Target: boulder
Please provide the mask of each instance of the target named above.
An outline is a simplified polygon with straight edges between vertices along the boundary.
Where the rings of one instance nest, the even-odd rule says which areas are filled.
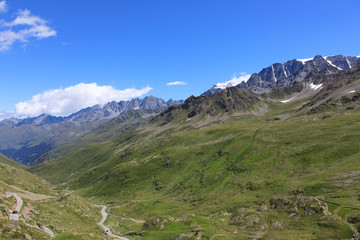
[[[272,220],[270,224],[272,229],[276,230],[280,230],[280,231],[284,229],[284,222],[282,221],[278,221]]]
[[[351,214],[351,215],[347,217],[347,222],[353,224],[360,223],[360,214]]]
[[[176,238],[173,238],[173,240],[189,240],[194,239],[193,236],[193,234],[191,233],[187,233],[189,234],[181,233],[183,234],[179,234]]]
[[[265,232],[268,228],[266,221],[266,220],[263,214],[254,210],[250,209],[239,208],[231,216],[229,224],[237,226],[243,231],[249,232],[250,235],[261,237]]]
[[[174,220],[172,217],[168,216],[153,216],[146,220],[146,221],[143,225],[143,229],[150,230],[163,230],[166,224],[168,224],[174,221]]]
[[[274,198],[270,199],[270,208],[275,209],[281,211],[285,211],[290,214],[293,215],[297,215],[301,212],[305,215],[310,216],[317,214],[324,216],[330,215],[327,204],[319,200],[318,198],[310,196],[304,196],[298,195],[287,199],[283,198],[279,198],[275,199]],[[299,211],[300,208],[302,211]]]

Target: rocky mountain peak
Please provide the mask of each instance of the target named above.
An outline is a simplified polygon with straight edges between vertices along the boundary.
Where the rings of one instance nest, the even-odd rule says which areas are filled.
[[[66,143],[84,135],[93,129],[108,121],[132,111],[145,111],[149,111],[150,116],[154,112],[158,113],[169,106],[182,103],[183,101],[177,101],[173,100],[166,102],[163,99],[152,96],[148,96],[143,99],[137,98],[127,101],[121,101],[119,102],[113,101],[103,105],[96,105],[89,107],[83,109],[66,117],[59,117],[46,114],[42,114],[36,117],[30,117],[23,119],[5,119],[0,122],[0,151],[15,160],[26,164],[55,147]]]
[[[360,56],[356,57],[339,55],[322,57],[321,55],[317,55],[313,58],[303,59],[295,59],[287,61],[284,63],[275,63],[268,67],[264,68],[258,73],[253,73],[247,82],[242,82],[235,87],[248,90],[257,93],[267,93],[273,90],[284,87],[294,85],[300,82],[305,81],[308,76],[311,76],[313,71],[317,73],[324,71],[328,74],[336,73],[339,71],[347,70],[353,67],[360,62]],[[211,95],[221,91],[225,88],[217,88],[214,86],[202,95]]]

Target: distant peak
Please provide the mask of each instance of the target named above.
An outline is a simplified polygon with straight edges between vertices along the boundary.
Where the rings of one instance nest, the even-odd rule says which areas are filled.
[[[143,99],[158,99],[152,95],[148,96],[147,96]]]
[[[312,58],[297,59],[289,60],[283,63],[275,63],[264,68],[259,73],[254,73],[246,79],[241,79],[234,76],[232,80],[222,83],[217,83],[211,88],[201,95],[211,95],[230,87],[236,86],[237,88],[246,89],[256,93],[262,93],[271,91],[278,88],[295,84],[304,80],[310,72],[319,70],[319,68],[331,68],[329,71],[334,74],[337,70],[342,71],[348,70],[352,68],[357,64],[360,63],[360,56],[355,57],[349,56],[345,56],[338,54],[340,55],[325,56],[317,55]]]

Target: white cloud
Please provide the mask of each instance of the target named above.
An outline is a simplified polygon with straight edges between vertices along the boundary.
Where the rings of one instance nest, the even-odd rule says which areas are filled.
[[[175,82],[170,82],[166,84],[167,86],[182,85],[187,85],[187,82],[181,81],[173,81]]]
[[[8,8],[5,0],[1,1],[0,2],[0,13],[7,12]]]
[[[37,40],[54,36],[56,36],[56,31],[47,25],[47,21],[37,16],[31,15],[30,10],[21,10],[17,12],[17,17],[11,22],[6,22],[2,19],[2,26],[6,29],[0,32],[0,51],[5,51],[11,49],[11,46],[16,42],[28,42],[31,40],[35,39]],[[16,30],[13,29],[16,28]]]
[[[135,97],[139,97],[149,92],[152,88],[149,86],[141,89],[131,88],[120,90],[116,89],[111,86],[99,86],[95,83],[87,84],[81,83],[74,86],[46,91],[37,95],[33,96],[31,100],[20,102],[15,105],[15,115],[19,117],[29,115],[38,115],[44,113],[55,115],[67,115],[75,112],[87,107],[99,104],[105,104],[111,101],[115,101],[128,100]]]
[[[3,111],[5,112],[0,112],[0,121],[7,118],[13,118],[15,115],[16,114],[12,111]]]
[[[242,82],[247,82],[251,75],[246,73],[247,72],[242,72],[240,73],[234,73],[232,79],[224,83],[216,83],[213,88],[225,89],[226,88],[238,85],[239,84]]]

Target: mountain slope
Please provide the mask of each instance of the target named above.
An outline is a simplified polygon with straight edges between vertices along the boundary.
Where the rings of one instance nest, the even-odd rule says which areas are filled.
[[[190,96],[183,104],[170,107],[153,119],[152,122],[160,122],[160,125],[164,125],[168,122],[182,124],[197,122],[201,122],[204,118],[211,117],[217,118],[222,116],[224,113],[229,114],[237,113],[242,114],[252,114],[260,110],[259,109],[261,104],[262,97],[251,92],[235,88],[228,88],[223,91],[210,96],[203,95],[199,97]]]
[[[153,110],[131,110],[103,124],[89,132],[89,133],[74,140],[58,147],[56,147],[48,152],[42,155],[31,164],[36,165],[40,163],[61,157],[74,151],[91,144],[110,140],[114,138],[122,133],[136,128],[142,125],[147,123],[153,117],[162,111],[164,109],[157,109]]]
[[[322,75],[315,77],[317,82],[324,85],[321,91],[311,98],[309,102],[300,109],[300,111],[307,108],[308,113],[323,112],[332,112],[336,111],[337,112],[347,110],[353,110],[359,108],[360,88],[360,64],[358,64],[351,69],[351,70],[333,75]]]
[[[21,169],[25,169],[25,166],[19,163],[15,162],[15,161],[8,158],[2,154],[0,154],[0,163],[4,163],[13,167],[19,168]]]
[[[143,99],[136,98],[129,101],[111,102],[102,106],[98,105],[81,110],[66,117],[56,117],[49,115],[43,114],[37,117],[22,119],[6,119],[0,122],[0,152],[9,157],[17,161],[26,165],[32,165],[45,153],[57,147],[87,134],[93,129],[118,116],[134,110],[152,110],[163,109],[174,104],[178,104],[183,101],[175,101],[171,99],[167,102],[161,99],[150,96]]]
[[[23,169],[25,167],[18,163],[17,163],[10,159],[0,154],[0,180],[3,184],[14,185],[24,190],[27,190],[35,192],[44,193],[49,191],[48,186],[41,178],[28,172]]]
[[[56,239],[102,239],[105,233],[96,225],[100,219],[100,208],[90,203],[76,194],[66,190],[53,190],[52,186],[46,181],[20,168],[15,167],[8,164],[14,162],[0,154],[0,239],[54,239],[48,232],[54,233]],[[13,216],[15,215],[19,216],[17,220]],[[14,165],[20,165],[18,162]]]
[[[112,208],[111,228],[117,233],[126,234],[130,238],[140,236],[146,239],[174,239],[183,237],[196,238],[200,235],[205,239],[320,239],[349,239],[360,225],[355,219],[360,213],[358,198],[359,184],[358,157],[360,153],[360,143],[359,134],[360,110],[356,105],[360,100],[344,101],[340,110],[327,109],[333,115],[324,118],[324,112],[311,112],[313,105],[322,101],[323,97],[333,95],[340,99],[348,94],[343,92],[358,86],[360,71],[357,67],[347,72],[328,75],[321,71],[311,75],[306,82],[267,94],[260,95],[236,88],[230,88],[213,96],[191,97],[179,106],[170,108],[162,114],[154,118],[150,123],[135,130],[126,132],[111,141],[85,147],[61,158],[33,167],[31,171],[53,182],[68,187],[97,202],[110,201]],[[142,220],[134,223],[121,221],[117,216]],[[353,94],[358,94],[359,88],[355,88]]]

